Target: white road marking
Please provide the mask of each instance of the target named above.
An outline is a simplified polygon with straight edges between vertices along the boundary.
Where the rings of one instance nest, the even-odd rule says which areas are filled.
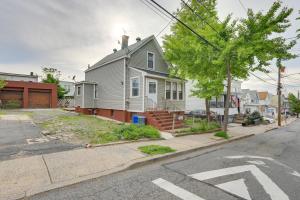
[[[300,177],[300,173],[296,171],[292,172],[291,174],[295,176]]]
[[[246,185],[245,184],[244,179],[239,179],[237,180],[221,184],[215,185],[218,187],[224,190],[241,197],[247,200],[252,200],[248,191],[248,189]]]
[[[158,178],[158,179],[151,181],[155,184],[161,188],[176,196],[181,199],[186,200],[206,200],[184,189],[177,186],[172,183],[165,180],[161,178]]]
[[[269,194],[272,200],[289,200],[289,198],[273,181],[258,168],[254,165],[242,165],[244,166],[239,166],[210,171],[204,172],[199,173],[190,175],[192,177],[196,179],[201,181],[218,177],[223,176],[229,175],[250,171],[253,175],[263,187],[267,194]]]
[[[245,161],[251,164],[260,165],[266,166],[265,165],[267,164],[265,162],[258,160],[255,160],[251,161]]]
[[[224,158],[235,159],[248,158],[259,159],[263,159],[272,161],[275,159],[268,157],[255,156],[247,155],[240,155],[236,156],[227,156]]]

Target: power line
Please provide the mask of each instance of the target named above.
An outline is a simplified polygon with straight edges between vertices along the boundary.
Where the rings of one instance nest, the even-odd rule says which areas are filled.
[[[194,34],[202,41],[212,47],[217,50],[221,50],[213,44],[211,43],[206,39],[195,31],[182,21],[172,14],[162,6],[155,1],[153,0],[149,0],[152,2],[161,9],[173,18],[175,19],[186,28],[188,29]]]
[[[204,8],[207,10],[211,17],[215,15],[214,14],[213,15],[209,8],[207,8],[205,4],[200,0],[196,0],[198,4],[199,4]],[[219,20],[218,16],[217,19],[219,22],[219,23],[223,23]]]
[[[274,84],[269,82],[258,76],[251,72],[249,72],[249,73],[258,79],[264,82],[277,87],[277,84]]]
[[[239,3],[246,13],[247,15],[247,9],[244,5],[241,0],[238,0]]]
[[[223,39],[223,38],[219,32],[205,20],[202,16],[197,13],[196,12],[196,11],[183,0],[180,1],[183,3],[187,8],[188,6],[188,9],[192,11],[193,14],[199,18],[209,26],[212,30],[216,32],[219,36],[220,37]]]
[[[146,2],[148,1],[144,0],[146,1],[142,0],[138,0],[150,9],[155,13],[162,18],[166,20],[165,17],[168,17],[166,18],[171,19],[169,16],[159,11],[161,10],[158,10],[157,12],[157,8],[153,6],[153,5],[148,2],[150,4],[149,6]],[[162,14],[165,16],[164,18],[162,15]]]

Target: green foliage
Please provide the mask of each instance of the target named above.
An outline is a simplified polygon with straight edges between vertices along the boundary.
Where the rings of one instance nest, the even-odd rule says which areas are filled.
[[[4,108],[9,109],[15,109],[23,107],[22,106],[20,101],[14,100],[10,100],[8,101],[4,104]]]
[[[149,146],[144,146],[138,147],[139,150],[144,153],[151,155],[165,154],[168,153],[175,152],[176,150],[171,148],[167,146],[153,145],[147,145]]]
[[[47,68],[45,67],[41,70],[43,70],[44,78],[42,80],[43,83],[53,83],[57,85],[57,95],[59,99],[60,99],[64,98],[65,94],[69,93],[64,88],[60,86],[60,80],[59,82],[60,73],[57,69],[53,68]]]
[[[1,89],[5,87],[6,83],[4,80],[0,79],[0,89]]]
[[[297,98],[294,94],[290,93],[288,95],[288,100],[290,107],[290,108],[292,112],[297,114],[297,116],[300,112],[300,100],[298,99]]]
[[[214,134],[214,136],[219,137],[221,137],[225,139],[229,139],[229,134],[228,136],[227,132],[221,131],[217,132]]]
[[[126,125],[120,128],[114,130],[112,134],[114,134],[118,136],[122,139],[129,140],[135,140],[143,138],[160,138],[160,134],[158,130],[151,126],[145,125],[137,125],[129,124],[131,125]]]

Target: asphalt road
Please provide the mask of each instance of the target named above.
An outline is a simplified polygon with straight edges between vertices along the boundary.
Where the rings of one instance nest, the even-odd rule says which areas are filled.
[[[34,124],[32,120],[28,116],[21,112],[10,112],[4,117],[2,117],[0,121],[0,161],[5,160],[12,159],[20,157],[50,153],[68,150],[80,147],[78,145],[71,144],[58,140],[51,140],[44,137],[43,136],[39,127]]]
[[[96,200],[160,199],[164,200],[168,199],[201,200],[234,200],[238,199],[259,200],[300,200],[300,119],[287,127],[275,130],[243,140],[230,143],[225,145],[196,152],[143,167],[111,175],[88,181],[67,187],[54,190],[34,196],[30,199],[47,200],[69,200],[73,199],[88,200]]]

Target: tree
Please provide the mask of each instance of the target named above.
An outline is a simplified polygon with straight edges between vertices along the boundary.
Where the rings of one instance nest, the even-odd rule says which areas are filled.
[[[265,67],[269,65],[274,58],[289,59],[295,57],[288,52],[295,44],[295,40],[288,43],[281,37],[274,37],[274,34],[279,34],[284,32],[290,25],[287,18],[291,13],[293,9],[281,8],[281,4],[279,1],[274,3],[266,14],[259,12],[255,14],[251,9],[248,10],[246,19],[232,20],[232,16],[228,15],[223,22],[218,20],[215,7],[215,0],[207,0],[200,3],[206,5],[204,10],[196,0],[192,0],[190,5],[194,13],[184,4],[182,11],[177,13],[178,18],[188,24],[192,29],[205,38],[217,48],[213,48],[206,43],[202,42],[178,22],[174,23],[171,28],[172,33],[164,38],[164,47],[166,59],[175,66],[175,71],[178,76],[188,77],[189,79],[198,80],[204,77],[210,77],[213,81],[215,74],[219,78],[227,81],[227,93],[225,102],[223,131],[227,131],[227,127],[229,110],[229,104],[231,93],[231,79],[244,79],[248,77],[251,72],[257,71],[268,72]]]
[[[297,118],[299,118],[300,108],[300,100],[298,99],[297,98],[294,94],[290,93],[288,95],[288,100],[290,108],[292,112],[297,114]]]
[[[57,85],[57,95],[59,99],[65,98],[64,97],[64,95],[68,93],[63,87],[61,87],[59,83],[60,83],[59,79],[60,77],[60,73],[57,69],[53,68],[49,67],[51,68],[43,67],[42,70],[44,75],[43,76],[42,82],[45,83],[53,83]]]
[[[0,79],[0,89],[1,89],[5,87],[6,83],[4,80]]]

